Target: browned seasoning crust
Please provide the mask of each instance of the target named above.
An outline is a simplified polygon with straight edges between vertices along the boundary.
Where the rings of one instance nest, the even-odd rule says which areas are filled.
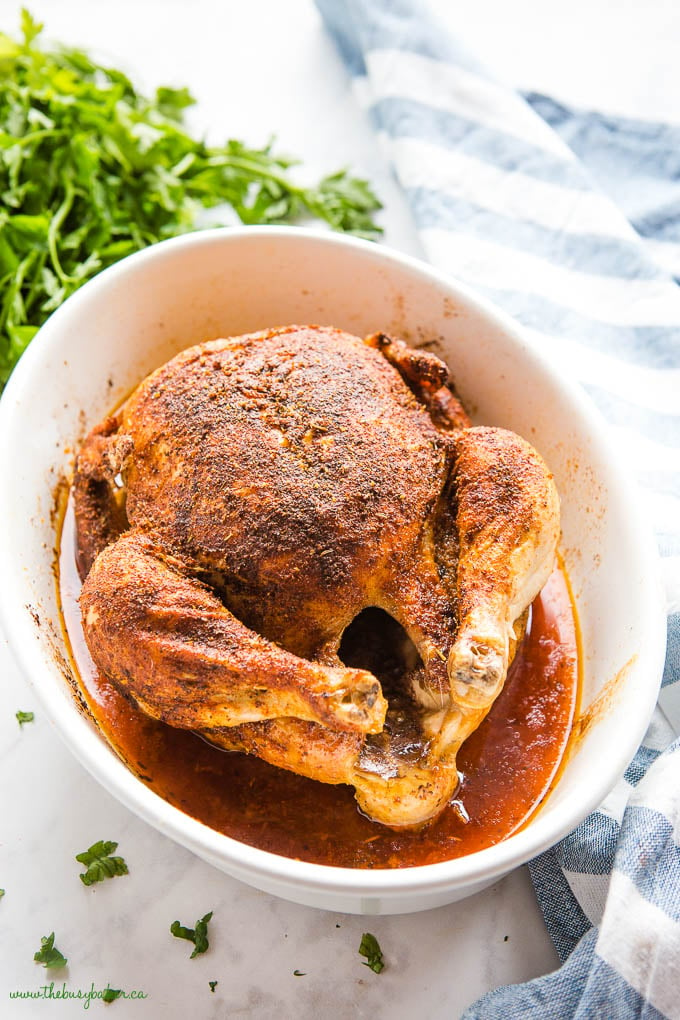
[[[514,646],[514,627],[551,569],[558,528],[557,498],[547,468],[529,444],[504,430],[471,428],[441,360],[379,333],[363,340],[329,327],[294,326],[198,345],[177,356],[142,382],[118,415],[93,430],[79,455],[74,485],[80,568],[86,576],[81,599],[86,639],[98,668],[149,714],[177,726],[200,729],[218,744],[254,752],[276,764],[328,782],[351,782],[364,811],[390,825],[420,824],[441,810],[456,786],[455,750],[486,713],[502,685]],[[375,675],[343,665],[337,653],[344,630],[368,606],[380,606],[406,629],[422,660],[404,679],[404,689],[421,731],[422,753],[418,761],[404,761],[383,730],[388,706]],[[384,748],[377,757],[369,734],[380,734]]]

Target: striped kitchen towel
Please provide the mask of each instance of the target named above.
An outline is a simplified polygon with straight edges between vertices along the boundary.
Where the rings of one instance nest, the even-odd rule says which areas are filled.
[[[316,0],[319,9],[390,156],[413,213],[425,251],[434,264],[482,292],[515,317],[552,356],[567,363],[609,421],[613,435],[637,470],[649,516],[658,536],[668,597],[668,651],[661,698],[645,741],[615,791],[569,837],[531,863],[530,870],[546,922],[564,965],[552,975],[490,993],[467,1011],[466,1018],[680,1017],[680,740],[680,509],[680,285],[680,128],[573,111],[542,95],[519,96],[496,82],[434,22],[417,0]]]

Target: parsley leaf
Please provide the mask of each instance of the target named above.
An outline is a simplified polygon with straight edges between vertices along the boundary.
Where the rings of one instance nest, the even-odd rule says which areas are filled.
[[[24,8],[21,9],[21,29],[24,39],[26,45],[30,45],[33,39],[41,33],[44,25],[34,20],[31,14]]]
[[[112,989],[109,985],[103,990],[102,995],[102,1000],[106,1003],[111,1003],[121,996],[123,990],[119,989]]]
[[[192,959],[198,955],[203,953],[209,948],[209,941],[207,936],[208,924],[214,914],[211,911],[198,920],[194,929],[183,926],[177,920],[172,923],[170,931],[173,936],[193,942],[195,947],[190,957]]]
[[[87,870],[79,876],[84,885],[88,886],[112,877],[128,874],[128,868],[125,861],[122,857],[111,856],[118,846],[118,842],[108,841],[98,841],[86,851],[76,855],[75,860],[87,866]]]
[[[369,933],[363,933],[359,949],[359,953],[367,958],[367,962],[363,964],[378,974],[383,970],[385,965],[383,959],[382,952],[375,936]]]
[[[34,712],[25,712],[20,710],[16,712],[16,718],[21,726],[26,723],[33,722],[34,720]]]
[[[42,964],[47,968],[61,968],[67,965],[67,960],[58,949],[54,946],[55,934],[53,931],[48,937],[41,937],[41,949],[34,954],[34,961]]]
[[[211,991],[213,994],[218,983],[217,979],[213,981],[208,981],[210,988]]]
[[[41,324],[71,293],[103,268],[153,242],[196,228],[203,210],[213,210],[212,221],[229,222],[236,216],[244,223],[278,223],[309,215],[326,221],[332,228],[372,239],[381,234],[373,215],[382,206],[367,181],[354,177],[346,168],[326,176],[317,185],[305,186],[294,171],[295,160],[274,152],[271,143],[257,149],[233,138],[215,147],[193,136],[184,124],[185,110],[195,102],[187,88],[159,87],[152,98],[142,95],[123,72],[98,64],[83,50],[41,47],[41,26],[25,9],[21,16],[21,41],[0,32],[0,389]]]
[[[4,897],[5,895],[5,890],[4,888],[0,888],[0,898]]]

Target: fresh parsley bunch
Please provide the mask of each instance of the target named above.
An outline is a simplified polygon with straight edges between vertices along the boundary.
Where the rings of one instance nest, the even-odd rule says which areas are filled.
[[[0,32],[0,389],[40,325],[72,292],[101,269],[151,243],[191,229],[200,210],[228,204],[245,224],[288,222],[306,211],[337,229],[372,238],[380,232],[372,215],[381,206],[367,182],[340,170],[311,188],[297,185],[288,171],[294,161],[274,154],[269,146],[255,150],[234,139],[216,148],[192,137],[183,125],[184,110],[195,102],[187,89],[158,88],[152,99],[141,96],[123,72],[96,64],[84,51],[62,48],[43,50],[37,41],[43,28],[23,9],[20,42]]]

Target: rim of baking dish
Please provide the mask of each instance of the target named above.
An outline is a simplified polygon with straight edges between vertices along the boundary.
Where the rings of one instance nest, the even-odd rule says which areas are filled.
[[[560,840],[602,801],[631,760],[642,739],[658,695],[665,650],[665,602],[661,583],[658,552],[648,523],[641,512],[638,494],[607,434],[605,420],[575,382],[560,375],[559,386],[589,428],[600,457],[609,464],[610,477],[625,504],[622,509],[631,545],[642,568],[637,598],[643,615],[641,626],[646,638],[634,668],[647,671],[649,682],[636,688],[629,729],[593,774],[587,786],[566,794],[552,815],[540,810],[527,826],[494,846],[449,861],[395,869],[358,869],[329,866],[292,859],[254,847],[215,831],[164,800],[133,774],[78,709],[74,698],[68,705],[45,666],[46,653],[37,642],[29,609],[22,598],[22,569],[14,556],[10,529],[0,528],[0,620],[13,654],[60,735],[76,758],[105,788],[142,819],[210,862],[228,862],[235,877],[257,884],[257,878],[295,884],[306,890],[374,898],[451,889],[491,880],[524,863]],[[114,281],[134,272],[148,261],[172,256],[180,246],[189,249],[219,240],[232,245],[255,236],[345,247],[386,266],[398,265],[417,277],[447,290],[455,299],[466,303],[502,331],[519,352],[554,378],[557,370],[512,318],[463,284],[413,257],[359,239],[300,227],[231,227],[197,231],[152,245],[107,268],[73,294],[45,323],[13,372],[0,403],[0,521],[5,520],[12,499],[10,442],[16,432],[14,422],[47,351],[58,347],[59,327],[83,300],[91,300]]]

